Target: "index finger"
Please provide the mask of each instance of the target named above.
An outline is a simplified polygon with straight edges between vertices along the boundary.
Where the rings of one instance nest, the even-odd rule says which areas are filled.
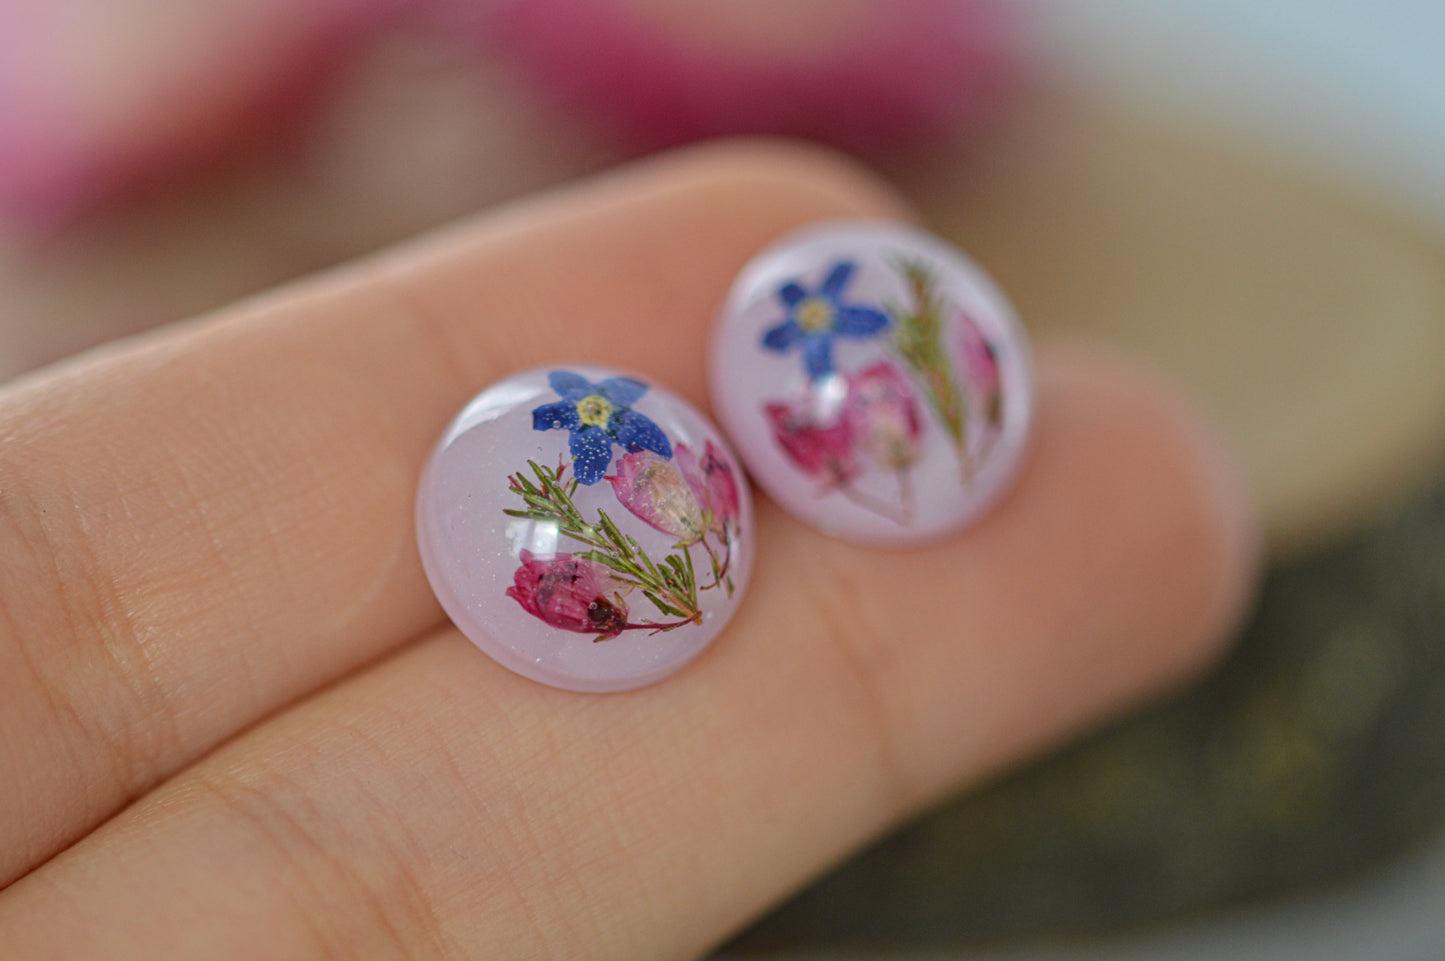
[[[849,166],[795,148],[733,146],[694,151],[513,208],[361,265],[33,377],[0,396],[0,826],[0,886],[12,880],[229,735],[442,620],[414,553],[411,507],[419,465],[446,419],[481,386],[511,370],[563,355],[646,371],[700,405],[705,328],[735,271],[758,247],[797,224],[822,217],[899,215],[894,196]]]

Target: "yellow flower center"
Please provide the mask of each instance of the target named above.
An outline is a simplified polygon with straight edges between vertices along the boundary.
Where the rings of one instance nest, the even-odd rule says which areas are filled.
[[[614,409],[613,404],[601,395],[595,394],[584,398],[577,403],[577,408],[581,422],[585,425],[605,428],[613,413]]]
[[[798,324],[807,332],[816,333],[829,330],[833,327],[835,311],[831,304],[823,298],[814,296],[806,298],[795,308],[794,316]]]

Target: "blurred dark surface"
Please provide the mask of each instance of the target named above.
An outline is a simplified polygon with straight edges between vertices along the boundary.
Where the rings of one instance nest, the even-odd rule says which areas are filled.
[[[1437,490],[1343,543],[1269,572],[1254,616],[1227,662],[1197,686],[924,817],[837,870],[747,931],[728,948],[730,955],[834,946],[941,946],[1037,936],[1098,934],[1189,916],[1227,904],[1344,879],[1434,832],[1445,814],[1445,488]]]

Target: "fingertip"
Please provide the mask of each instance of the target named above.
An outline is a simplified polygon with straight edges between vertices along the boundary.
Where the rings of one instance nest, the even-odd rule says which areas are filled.
[[[1097,418],[1118,423],[1126,436],[1114,454],[1116,471],[1137,476],[1122,483],[1125,498],[1156,507],[1157,513],[1138,526],[1137,543],[1151,550],[1161,571],[1170,571],[1170,589],[1159,636],[1169,640],[1151,651],[1155,685],[1177,684],[1208,668],[1226,652],[1252,601],[1263,549],[1255,508],[1241,468],[1223,435],[1186,391],[1146,363],[1102,346],[1065,341],[1047,344],[1039,354],[1040,379],[1055,396],[1087,400]],[[1161,492],[1162,499],[1143,496],[1141,485]]]
[[[1097,347],[1047,341],[1037,345],[1038,402],[1031,445],[1014,488],[989,515],[951,541],[868,568],[870,582],[883,597],[908,598],[906,612],[914,637],[881,686],[895,724],[896,755],[911,758],[913,796],[927,802],[941,790],[975,781],[1188,681],[1222,655],[1248,602],[1257,560],[1252,512],[1223,445],[1191,403],[1163,377],[1134,361]],[[947,582],[947,591],[920,586]]]

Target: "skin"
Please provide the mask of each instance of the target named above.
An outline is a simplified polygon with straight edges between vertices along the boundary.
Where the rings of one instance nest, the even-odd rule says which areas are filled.
[[[1248,595],[1254,540],[1244,503],[1208,430],[1159,379],[1088,347],[1040,343],[1037,438],[1017,487],[985,520],[943,545],[886,554],[828,540],[760,500],[755,581],[733,624],[699,660],[658,686],[621,695],[581,696],[522,680],[481,655],[445,621],[423,578],[412,532],[412,500],[423,459],[448,419],[475,392],[515,369],[574,358],[641,371],[703,406],[705,332],[731,278],[753,252],[784,231],[824,217],[911,216],[890,191],[839,159],[791,147],[731,144],[688,151],[525,201],[330,274],[73,360],[10,385],[0,397],[0,940],[7,958],[684,958],[696,955],[901,818],[1196,673],[1216,656]]]

